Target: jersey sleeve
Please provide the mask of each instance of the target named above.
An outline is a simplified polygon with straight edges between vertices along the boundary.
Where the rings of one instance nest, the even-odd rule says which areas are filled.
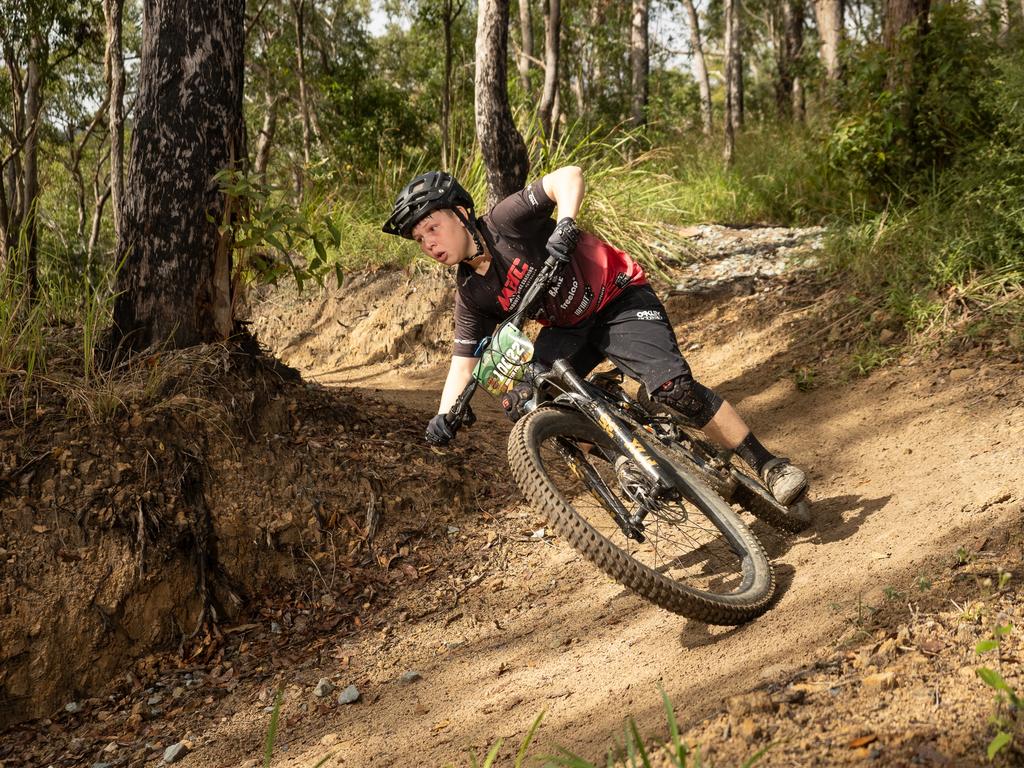
[[[505,198],[489,211],[488,219],[495,228],[506,236],[516,238],[524,238],[535,234],[547,222],[550,227],[550,218],[555,209],[555,203],[544,191],[542,181],[538,179],[522,190]]]
[[[480,342],[493,332],[497,320],[489,317],[470,306],[457,291],[455,298],[453,356],[458,357],[478,357],[475,353]]]

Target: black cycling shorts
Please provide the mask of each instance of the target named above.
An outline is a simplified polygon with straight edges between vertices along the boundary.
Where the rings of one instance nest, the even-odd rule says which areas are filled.
[[[628,288],[599,312],[579,325],[571,327],[544,327],[535,342],[534,359],[548,367],[557,359],[566,358],[579,375],[585,376],[607,357],[627,375],[641,382],[652,392],[666,382],[680,376],[693,380],[690,368],[680,351],[664,307],[650,286],[645,284]]]

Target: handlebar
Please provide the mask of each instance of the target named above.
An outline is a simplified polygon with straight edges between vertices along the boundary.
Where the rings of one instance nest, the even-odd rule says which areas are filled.
[[[544,293],[548,290],[554,277],[565,262],[555,256],[549,254],[536,277],[523,296],[518,310],[505,321],[521,328],[539,306]],[[470,426],[477,420],[468,406],[478,385],[477,380],[472,377],[446,416],[446,421],[454,427]]]

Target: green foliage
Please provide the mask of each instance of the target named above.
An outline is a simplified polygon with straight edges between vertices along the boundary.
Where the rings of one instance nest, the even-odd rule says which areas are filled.
[[[234,237],[234,247],[240,256],[235,259],[235,271],[246,281],[254,280],[259,283],[276,283],[279,277],[290,272],[301,290],[305,282],[311,278],[322,285],[324,275],[333,269],[340,286],[342,274],[339,262],[328,255],[327,248],[340,249],[343,235],[328,216],[323,216],[309,207],[295,208],[278,192],[239,172],[226,170],[215,176],[229,202],[223,229],[231,229]]]
[[[985,684],[995,692],[994,711],[990,718],[990,723],[997,731],[987,747],[987,757],[991,762],[999,752],[1012,745],[1015,722],[1024,706],[1024,699],[1006,682],[999,670],[988,667],[979,667],[975,672]],[[1004,639],[1010,635],[1013,629],[1013,624],[997,625],[993,628],[991,636],[977,643],[974,650],[978,656],[996,651],[996,662],[1000,662],[1000,652]]]
[[[877,46],[867,46],[850,59],[838,99],[844,106],[827,142],[830,166],[840,175],[852,174],[883,200],[928,191],[935,174],[949,168],[979,139],[989,135],[994,116],[981,107],[980,93],[989,72],[990,35],[965,1],[936,6],[931,16],[931,28],[917,46],[915,29],[909,28],[892,54]],[[893,75],[907,70],[909,77]]]

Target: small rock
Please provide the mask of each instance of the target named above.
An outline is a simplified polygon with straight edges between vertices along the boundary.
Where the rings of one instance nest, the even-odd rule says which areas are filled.
[[[100,762],[92,764],[91,768],[113,768],[112,763]]]
[[[164,751],[162,759],[164,763],[169,764],[175,763],[185,757],[190,751],[188,744],[183,741],[167,747]]]
[[[331,747],[338,743],[340,738],[339,734],[335,733],[328,733],[321,737],[320,742],[321,745],[327,747]]]
[[[351,704],[359,700],[360,696],[360,693],[357,687],[353,684],[346,687],[338,696],[338,703],[343,705],[347,704]]]
[[[972,377],[974,372],[969,368],[963,367],[965,368],[958,368],[952,369],[949,373],[949,377],[950,381],[962,381]]]
[[[321,678],[314,689],[314,695],[320,699],[329,695],[334,691],[335,687],[331,681],[327,678]]]
[[[726,703],[727,711],[735,718],[745,717],[760,712],[773,712],[775,707],[769,694],[763,691],[757,691],[752,693],[734,696],[729,698]]]
[[[883,345],[887,345],[893,341],[896,337],[896,333],[890,329],[886,328],[881,331],[879,335],[879,343]]]
[[[148,698],[147,703],[150,706],[155,706],[159,704],[163,699],[163,694],[157,693]]]
[[[864,677],[861,682],[863,687],[867,689],[873,689],[885,691],[890,690],[896,687],[896,678],[894,673],[889,671],[872,674]]]
[[[282,634],[282,629],[280,624],[274,621],[271,622],[271,627],[270,631],[274,634]]]
[[[419,672],[410,670],[405,672],[400,676],[399,681],[402,684],[409,684],[421,680],[423,676]]]
[[[70,714],[76,714],[81,711],[82,707],[78,702],[73,701],[66,704],[64,708],[64,711]]]
[[[737,730],[740,736],[747,742],[751,742],[757,739],[760,733],[760,728],[757,722],[751,717],[745,717],[740,723]]]

